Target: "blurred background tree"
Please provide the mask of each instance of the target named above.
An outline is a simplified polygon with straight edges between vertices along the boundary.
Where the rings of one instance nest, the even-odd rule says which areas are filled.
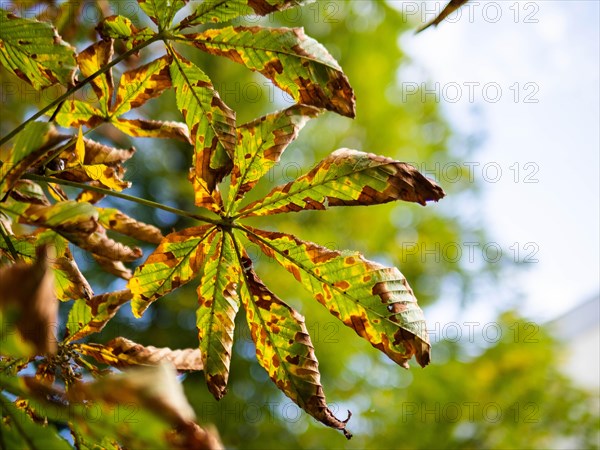
[[[208,392],[201,373],[186,376],[184,387],[201,423],[212,422],[217,426],[226,445],[232,448],[453,448],[598,447],[598,396],[575,387],[558,369],[561,346],[539,327],[533,335],[525,333],[527,322],[515,313],[504,313],[494,324],[503,333],[491,342],[454,342],[433,336],[433,363],[424,370],[404,371],[380,355],[283,276],[280,267],[263,257],[256,261],[260,274],[273,291],[304,314],[319,358],[322,380],[332,410],[343,419],[348,409],[354,413],[349,426],[355,437],[347,443],[343,435],[319,425],[279,392],[255,360],[253,343],[240,314],[227,397],[218,403]],[[399,45],[401,35],[416,27],[386,1],[322,1],[261,19],[249,17],[240,22],[273,26],[304,26],[307,34],[322,42],[339,61],[357,94],[357,117],[354,121],[328,112],[310,123],[252,195],[263,195],[274,185],[291,181],[337,147],[349,147],[419,164],[426,171],[451,162],[466,170],[462,162],[475,152],[481,135],[458,135],[451,130],[435,101],[422,101],[419,95],[403,98],[398,75],[410,62]],[[360,250],[370,258],[399,267],[410,282],[424,310],[437,302],[465,307],[482,286],[495,289],[519,267],[504,260],[494,263],[439,254],[443,246],[467,242],[490,242],[478,211],[479,189],[464,172],[457,183],[441,183],[448,195],[441,203],[424,208],[407,204],[337,209],[325,215],[315,211],[254,220],[264,228],[272,226],[331,248]],[[138,153],[128,164],[128,179],[134,182],[130,193],[181,209],[193,210],[191,186],[186,177],[191,161],[191,148],[176,141],[132,139],[106,125],[94,131],[94,139],[125,148],[134,145]],[[143,319],[136,320],[125,307],[100,336],[103,342],[123,334],[142,344],[180,348],[197,346],[195,323],[196,286],[192,282],[151,307]],[[225,102],[237,111],[239,124],[269,112],[289,106],[291,102],[264,78],[226,60],[181,48],[183,54],[208,72]],[[102,16],[121,13],[129,15],[138,8],[134,1],[87,1],[54,3],[63,8],[60,33],[80,51],[95,39],[92,29]],[[61,94],[49,88],[40,95],[3,70],[0,74],[2,86],[2,136],[15,127],[25,116]],[[119,203],[122,210],[167,232],[192,224],[167,212]],[[102,272],[89,257],[75,255],[97,293],[124,287],[124,283]],[[180,120],[172,91],[140,108],[149,119]],[[145,61],[156,57],[151,48],[139,56]],[[105,199],[101,205],[110,206],[114,199]],[[506,305],[516,299],[506,297]]]

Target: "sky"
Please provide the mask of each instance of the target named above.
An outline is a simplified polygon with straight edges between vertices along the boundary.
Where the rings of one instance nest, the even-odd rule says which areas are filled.
[[[413,60],[412,67],[399,73],[400,83],[422,83],[424,73],[430,81],[428,95],[439,100],[446,117],[455,128],[464,133],[485,133],[485,139],[475,155],[468,158],[473,176],[484,188],[485,205],[482,214],[490,234],[503,251],[503,256],[526,261],[518,282],[525,295],[521,312],[540,321],[552,319],[599,293],[600,259],[599,113],[600,1],[472,1],[447,22],[418,34],[406,33],[401,38],[401,45]],[[447,2],[406,2],[393,3],[419,21],[428,20]]]

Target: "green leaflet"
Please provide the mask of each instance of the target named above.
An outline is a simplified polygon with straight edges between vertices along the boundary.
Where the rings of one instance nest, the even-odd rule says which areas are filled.
[[[152,20],[158,27],[160,32],[161,31],[168,28],[171,24],[174,17],[179,10],[184,7],[188,0],[138,0],[138,3],[141,8]]]
[[[263,16],[276,11],[279,11],[300,5],[312,2],[314,0],[204,0],[198,4],[194,13],[182,20],[176,29],[181,29],[209,22],[216,23],[229,21],[237,17],[254,14]]]
[[[118,15],[114,15],[105,18],[96,29],[104,39],[121,39],[125,44],[127,50],[131,49],[142,42],[151,38],[155,33],[147,27],[139,29],[133,24],[129,18]]]
[[[439,186],[418,172],[413,166],[384,157],[348,149],[341,149],[332,153],[306,174],[285,185],[276,187],[264,198],[256,201],[242,209],[240,216],[258,216],[305,210],[325,209],[329,206],[373,205],[399,200],[415,202],[425,205],[426,201],[436,201],[444,197],[444,192]]]
[[[122,305],[130,301],[132,297],[132,293],[127,290],[93,296],[90,300],[80,299],[74,302],[69,314],[67,322],[67,327],[68,333],[65,339],[68,342],[77,340],[94,333],[100,332],[104,327],[116,314]]]
[[[269,376],[279,389],[297,404],[315,418],[329,427],[342,430],[347,437],[352,437],[346,430],[346,421],[339,421],[328,408],[320,379],[318,364],[310,337],[303,318],[299,313],[281,300],[264,285],[252,268],[251,260],[245,255],[239,254],[243,269],[244,282],[240,289],[241,296],[252,338],[256,346],[256,357],[261,366],[267,370]]]
[[[14,146],[9,152],[8,158],[2,163],[10,165],[8,167],[14,166],[34,151],[44,146],[49,140],[51,133],[55,131],[51,123],[44,122],[33,122],[28,124],[23,132],[19,134],[15,142]]]
[[[216,211],[220,209],[218,202],[212,195],[218,182],[228,173],[231,168],[230,154],[233,154],[236,140],[235,125],[235,113],[222,101],[212,85],[210,80],[200,68],[173,51],[174,62],[171,66],[172,83],[176,91],[177,107],[182,113],[190,131],[191,138],[195,148],[191,177],[194,188],[196,205]]]
[[[336,61],[321,44],[304,34],[303,30],[298,28],[227,27],[220,29],[210,29],[201,33],[178,36],[185,42],[211,54],[223,56],[252,70],[260,72],[293,97],[296,102],[330,110],[349,117],[355,117],[355,102],[354,93],[346,77]]]
[[[209,389],[216,399],[220,399],[225,395],[229,372],[229,367],[231,358],[236,315],[239,308],[239,301],[237,292],[240,282],[241,270],[230,235],[222,232],[212,235],[207,252],[200,278],[200,284],[197,291],[198,295],[197,326],[205,378]]]
[[[82,76],[85,78],[89,77],[110,63],[113,55],[113,40],[101,41],[94,43],[77,55],[77,62]],[[107,117],[111,107],[114,89],[112,70],[110,68],[107,72],[94,78],[90,83],[100,103],[100,111],[103,117]]]
[[[169,72],[169,66],[171,63],[171,57],[165,54],[164,56],[144,65],[124,73],[121,78],[117,92],[116,102],[111,112],[111,116],[119,116],[134,108],[141,106],[150,99],[158,96],[166,89],[171,87],[171,82]]]
[[[132,309],[135,316],[140,317],[152,302],[190,281],[202,265],[207,251],[206,247],[216,233],[216,229],[212,226],[200,226],[186,229],[167,235],[158,247],[147,259],[145,263],[137,268],[128,285],[133,295]]]
[[[33,20],[20,18],[7,11],[0,9],[0,62],[5,68],[37,89],[41,89],[57,83],[67,84],[71,82],[76,65],[73,48],[62,40],[54,28],[50,24]]]
[[[67,100],[65,102],[55,118],[56,122],[63,127],[75,127],[84,126],[93,127],[103,122],[102,112],[90,103],[79,100]]]
[[[82,331],[92,319],[91,307],[87,305],[86,299],[79,299],[74,301],[68,316],[66,325],[67,333],[67,341],[78,339],[77,334],[81,329]],[[84,333],[81,337],[85,335]]]
[[[292,142],[309,119],[318,115],[319,110],[310,106],[300,105],[294,105],[288,109],[264,116],[237,129],[237,141],[234,152],[233,163],[233,169],[231,175],[231,186],[229,190],[228,207],[228,212],[234,210],[247,192],[251,190],[262,177],[280,160],[280,156],[288,145]]]
[[[342,252],[334,251],[283,233],[269,232],[245,227],[248,239],[257,244],[266,255],[273,258],[287,270],[335,316],[395,362],[408,368],[408,360],[414,355],[421,366],[428,365],[430,357],[430,347],[423,314],[412,291],[405,278],[396,268],[387,268],[365,259],[357,252],[346,251]]]

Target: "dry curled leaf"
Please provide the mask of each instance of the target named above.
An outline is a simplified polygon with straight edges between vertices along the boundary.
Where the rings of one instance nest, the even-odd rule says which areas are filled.
[[[202,359],[199,349],[193,349],[173,350],[169,348],[157,348],[153,346],[144,346],[122,337],[118,337],[105,344],[82,344],[80,348],[84,354],[91,356],[101,363],[109,364],[114,367],[121,368],[132,366],[157,365],[164,361],[170,362],[177,370],[184,371],[198,371],[203,369]]]

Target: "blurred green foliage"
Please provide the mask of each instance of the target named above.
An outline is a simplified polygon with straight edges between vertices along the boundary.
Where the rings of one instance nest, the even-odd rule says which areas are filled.
[[[509,448],[566,446],[598,447],[597,399],[572,385],[558,370],[560,347],[540,329],[534,343],[516,339],[511,330],[524,324],[516,314],[506,314],[497,320],[505,330],[499,342],[462,344],[438,340],[433,342],[433,362],[428,368],[405,371],[387,360],[338,321],[304,292],[272,261],[258,259],[256,269],[267,285],[304,315],[315,346],[328,402],[339,418],[345,418],[348,408],[354,413],[349,426],[355,437],[347,443],[343,435],[316,423],[279,392],[255,360],[253,343],[240,313],[227,396],[219,403],[208,393],[201,374],[188,375],[183,385],[201,423],[212,422],[217,426],[225,444],[231,448]],[[304,26],[308,35],[323,43],[339,61],[357,94],[357,117],[354,121],[328,112],[310,123],[285,153],[283,159],[255,189],[255,196],[263,195],[274,185],[291,181],[337,147],[349,147],[419,164],[427,168],[464,161],[476,150],[476,136],[455,135],[434,101],[422,102],[419,95],[403,101],[398,75],[410,61],[399,45],[399,36],[415,27],[385,1],[324,1],[260,19],[262,26]],[[424,258],[422,253],[406,253],[408,243],[430,249],[450,243],[487,242],[485,226],[478,214],[478,186],[463,176],[457,184],[438,180],[449,196],[440,203],[427,206],[396,204],[288,214],[254,221],[264,228],[273,227],[332,248],[360,250],[369,258],[396,265],[406,275],[423,307],[438,302],[453,306],[467,303],[480,286],[500,287],[500,279],[516,269],[502,262],[471,264],[464,258]],[[194,195],[186,174],[191,161],[191,148],[175,141],[133,140],[106,125],[95,131],[95,139],[124,147],[135,145],[138,151],[128,166],[128,179],[135,183],[129,193],[192,211]],[[196,286],[191,283],[152,305],[144,318],[136,321],[125,307],[100,337],[103,343],[121,334],[142,344],[180,348],[197,346],[195,324]],[[264,78],[226,60],[181,48],[182,53],[208,72],[224,101],[238,112],[238,124],[291,104]],[[36,93],[2,69],[2,118],[0,129],[3,136],[33,110]],[[168,213],[106,200],[101,205],[119,205],[125,212],[169,231],[193,224]],[[139,109],[150,119],[180,120],[171,91]],[[97,292],[122,288],[123,283],[101,273],[90,258],[76,254]],[[67,39],[81,51],[93,38],[85,30],[94,25],[88,22]],[[55,98],[50,88],[39,96],[36,109]],[[139,57],[145,61],[158,56],[151,48]],[[121,11],[126,1],[112,1],[112,11]],[[260,20],[248,17],[244,23],[255,24]]]

